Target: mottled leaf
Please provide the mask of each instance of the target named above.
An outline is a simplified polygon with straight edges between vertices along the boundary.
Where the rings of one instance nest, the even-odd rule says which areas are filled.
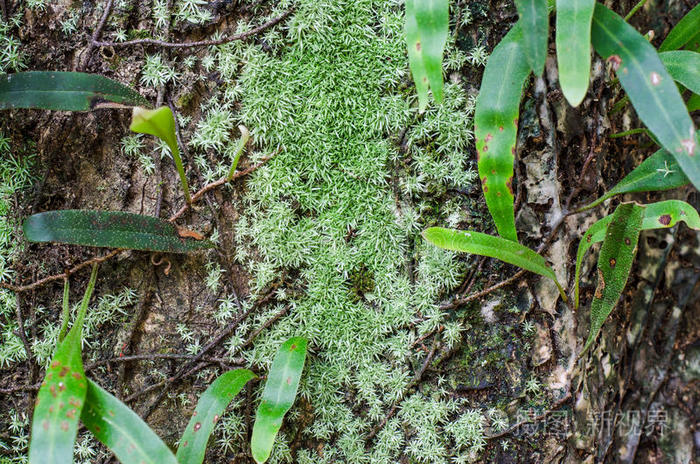
[[[518,22],[513,28],[494,49],[489,59],[482,79],[480,92],[477,99],[474,120],[479,174],[487,205],[496,225],[499,235],[507,239],[517,242],[514,213],[514,199],[512,187],[519,108],[522,91],[530,69],[520,44],[521,32]]]
[[[673,227],[680,221],[685,223],[691,228],[700,230],[700,217],[695,209],[687,203],[680,200],[668,200],[646,205],[641,230],[648,230]],[[592,225],[584,235],[580,241],[577,253],[575,273],[575,306],[578,307],[579,301],[579,280],[582,261],[590,247],[596,243],[603,241],[606,229],[612,220],[612,216],[606,216]]]
[[[281,427],[284,416],[294,403],[306,356],[307,340],[300,337],[293,337],[281,345],[270,369],[256,417],[251,440],[252,455],[257,463],[263,463],[269,458],[277,433]]]
[[[613,196],[625,193],[659,191],[663,191],[681,187],[690,183],[688,179],[682,171],[674,157],[665,150],[661,149],[645,160],[605,194],[588,205],[578,211],[584,211],[592,208],[602,203]]]
[[[86,428],[116,456],[122,464],[177,464],[177,460],[171,451],[144,421],[135,413],[119,400],[92,381],[88,379],[88,387],[81,419]]]
[[[112,104],[132,106],[137,105],[148,105],[147,101],[136,91],[120,83],[99,75],[74,72],[57,72],[32,71],[0,75],[0,109],[30,108],[71,111],[87,111],[102,107],[108,107]]]
[[[694,38],[700,31],[700,4],[696,6],[677,23],[670,32],[659,48],[660,52],[675,50],[677,50],[681,48]]]
[[[184,253],[213,246],[210,241],[190,238],[194,233],[180,230],[170,222],[154,217],[124,212],[114,212],[79,210],[62,210],[35,214],[26,219],[23,226],[25,238],[33,242],[56,242],[88,246],[119,248],[177,253]]]
[[[441,248],[455,251],[481,255],[498,259],[551,279],[555,282],[561,294],[562,299],[566,301],[566,296],[553,271],[546,263],[545,259],[534,251],[518,243],[506,239],[477,232],[449,229],[438,227],[430,227],[423,232],[423,237],[429,242]]]
[[[587,92],[590,78],[591,58],[591,48],[590,44],[592,15],[595,5],[595,0],[557,0],[556,9],[556,50],[560,84],[564,95],[572,106],[577,106],[581,103]]]
[[[700,53],[689,51],[682,50],[678,51],[671,51],[660,53],[659,56],[662,62],[673,79],[696,94],[700,93]]]
[[[547,5],[547,0],[514,0],[520,17],[519,22],[522,32],[522,47],[524,51],[531,70],[538,76],[543,73],[547,53],[549,32],[549,21]]]
[[[175,122],[173,114],[169,107],[165,106],[152,110],[141,107],[134,107],[131,121],[130,130],[137,133],[144,133],[158,137],[166,143],[171,151],[181,182],[186,201],[187,203],[191,203],[190,193],[182,159],[180,155],[175,128]]]
[[[609,60],[617,67],[617,76],[640,118],[657,138],[663,147],[675,157],[685,174],[696,187],[700,187],[700,156],[696,156],[700,151],[694,125],[690,117],[677,87],[661,61],[656,51],[642,35],[615,13],[598,3],[595,9],[592,30],[593,45],[600,55]]]
[[[448,0],[406,0],[406,17],[405,29],[407,41],[409,64],[419,98],[419,108],[422,113],[428,105],[428,88],[430,88],[437,103],[441,103],[443,98],[442,58],[448,34],[449,24],[449,5]]]
[[[606,230],[605,236],[598,260],[598,281],[591,307],[591,325],[588,337],[581,355],[589,348],[597,336],[603,324],[616,305],[626,284],[636,254],[638,241],[644,215],[644,207],[634,203],[625,203],[618,206]]]
[[[29,448],[29,464],[68,464],[73,462],[73,447],[77,432],[80,415],[84,405],[87,387],[81,353],[82,331],[85,314],[95,285],[98,266],[94,265],[89,283],[74,324],[64,339],[58,346],[46,373],[37,397],[32,423],[31,441]]]
[[[204,459],[207,443],[214,427],[228,405],[248,381],[256,376],[251,371],[244,369],[237,369],[226,372],[215,380],[200,397],[196,408],[180,441],[176,456],[179,464],[201,464]]]

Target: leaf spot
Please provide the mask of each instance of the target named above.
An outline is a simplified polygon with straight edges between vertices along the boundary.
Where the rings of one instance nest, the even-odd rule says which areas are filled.
[[[614,258],[610,258],[609,263],[611,268],[614,268],[616,265],[616,259]]]
[[[616,71],[618,70],[622,62],[622,60],[619,55],[611,55],[606,61],[611,64],[613,70]]]
[[[69,423],[66,421],[62,421],[60,427],[64,432],[67,432],[69,428]]]
[[[490,133],[486,135],[485,139],[485,143],[486,143],[490,142],[493,138],[492,133],[491,135]]]
[[[198,422],[196,424],[195,422],[194,428],[195,433],[197,431],[201,428],[201,424],[202,423]]]
[[[420,52],[422,48],[420,41],[417,41],[415,46],[417,51]]]
[[[213,423],[216,424],[218,422],[219,416],[217,415],[216,414],[213,418]]]
[[[60,378],[61,377],[64,377],[70,370],[67,366],[64,366],[59,373]]]
[[[631,240],[629,238],[625,238],[624,241],[626,245],[630,245],[631,244]]]
[[[665,215],[660,216],[658,220],[662,225],[667,226],[670,224],[671,220],[672,219],[670,215],[667,214]]]
[[[659,74],[655,72],[652,72],[650,76],[650,80],[652,84],[652,85],[657,86],[661,83],[661,78]]]

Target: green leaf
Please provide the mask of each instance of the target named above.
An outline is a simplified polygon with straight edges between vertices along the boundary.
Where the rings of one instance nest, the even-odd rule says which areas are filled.
[[[25,220],[23,229],[26,239],[33,242],[56,242],[88,246],[119,248],[176,253],[184,253],[213,246],[210,241],[187,238],[194,234],[188,231],[184,233],[170,222],[154,217],[124,212],[113,212],[82,210],[62,210],[35,214]]]
[[[307,345],[307,340],[301,337],[293,337],[281,345],[270,369],[256,417],[251,440],[251,448],[253,457],[257,463],[263,463],[269,458],[277,433],[281,427],[284,416],[294,403],[305,361]]]
[[[424,111],[428,103],[428,87],[432,90],[435,101],[441,104],[443,96],[442,58],[449,30],[449,5],[448,0],[406,0],[406,17],[405,29],[407,41],[409,64],[419,98],[419,106],[420,112]]]
[[[606,230],[605,236],[598,260],[598,283],[591,306],[591,325],[588,338],[580,357],[589,348],[597,336],[603,324],[616,305],[626,284],[636,253],[638,241],[644,215],[644,207],[634,203],[624,203],[618,206]]]
[[[677,87],[663,65],[656,51],[645,38],[619,16],[602,5],[598,3],[594,13],[592,32],[593,45],[601,56],[607,59],[613,57],[615,62],[620,64],[616,74],[634,106],[640,118],[657,138],[664,148],[674,156],[686,175],[696,187],[700,187],[700,159],[697,139],[693,122],[688,113]]]
[[[687,203],[679,200],[668,200],[646,205],[641,230],[648,230],[673,227],[680,221],[685,223],[691,228],[700,230],[700,217],[695,209]],[[614,217],[606,216],[592,225],[584,235],[579,243],[577,254],[575,272],[575,307],[579,306],[579,279],[582,262],[585,255],[592,245],[604,240],[606,229]]]
[[[663,191],[681,187],[690,183],[688,179],[682,171],[674,157],[664,149],[661,149],[645,160],[605,194],[588,205],[577,211],[584,211],[590,209],[602,203],[606,200],[616,195],[627,193],[640,192]]]
[[[700,30],[700,4],[696,6],[679,21],[670,32],[659,48],[660,53],[661,52],[673,50],[678,50],[686,44],[697,35]]]
[[[94,382],[88,379],[88,387],[81,419],[86,428],[102,443],[113,452],[122,464],[177,464],[177,460],[170,450],[145,422],[141,418],[118,399],[104,390]]]
[[[147,101],[136,91],[120,83],[99,75],[73,72],[54,72],[32,71],[0,75],[0,109],[29,108],[70,111],[87,111],[103,107],[109,107],[111,103],[130,106],[139,105],[148,105]]]
[[[581,103],[587,92],[590,78],[591,56],[590,38],[591,34],[591,23],[596,0],[557,0],[556,15],[556,50],[560,84],[564,95],[570,104],[575,107]]]
[[[531,70],[538,76],[543,73],[547,53],[549,30],[549,21],[547,5],[547,0],[514,0],[520,17],[519,22],[523,32],[521,39],[526,57]]]
[[[95,264],[75,323],[63,341],[59,344],[48,368],[37,397],[32,423],[31,441],[29,448],[29,464],[64,464],[73,462],[73,447],[77,432],[79,420],[84,403],[87,389],[85,374],[81,356],[82,328],[87,307],[95,285],[97,274],[97,267]]]
[[[687,88],[696,94],[700,93],[700,53],[682,50],[680,51],[671,51],[660,53],[659,56],[662,62],[673,79]]]
[[[179,464],[201,464],[204,459],[207,443],[216,423],[223,413],[227,406],[249,380],[256,376],[251,371],[244,369],[237,369],[225,373],[216,379],[207,389],[200,398],[194,413],[180,441],[176,456]]]
[[[474,121],[479,175],[489,211],[493,218],[499,233],[502,237],[517,242],[517,233],[515,228],[514,199],[512,188],[514,162],[520,100],[524,84],[530,72],[530,69],[520,44],[521,32],[518,22],[494,49],[487,63],[476,104]]]
[[[686,104],[688,111],[691,112],[695,111],[700,110],[700,95],[696,94],[693,94],[689,99]]]
[[[512,264],[532,272],[551,279],[555,282],[561,294],[563,301],[568,300],[553,271],[546,263],[545,259],[534,251],[518,243],[506,239],[477,232],[449,229],[438,227],[432,227],[425,230],[422,235],[429,242],[441,248],[455,251],[481,255],[498,259],[507,263]]]
[[[180,155],[175,128],[175,122],[173,114],[169,107],[164,106],[156,109],[151,110],[141,107],[134,107],[131,121],[130,130],[137,133],[144,133],[158,137],[166,143],[171,151],[181,182],[187,204],[191,203],[190,193],[182,159]]]

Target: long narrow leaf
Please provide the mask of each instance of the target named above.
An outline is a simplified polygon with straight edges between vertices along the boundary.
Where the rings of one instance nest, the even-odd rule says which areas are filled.
[[[256,375],[246,369],[236,369],[225,373],[216,379],[207,389],[200,398],[192,417],[180,441],[176,456],[179,464],[201,464],[204,459],[207,443],[215,425],[233,398],[238,394],[245,384]]]
[[[595,7],[592,31],[593,44],[600,55],[607,59],[612,57],[619,66],[616,73],[641,119],[662,144],[676,159],[686,175],[696,187],[700,187],[700,159],[697,138],[694,125],[676,86],[654,49],[645,38],[619,16],[599,3]]]
[[[674,157],[664,149],[661,149],[645,160],[605,194],[588,205],[578,211],[584,211],[592,208],[602,203],[606,200],[616,195],[627,193],[639,192],[662,191],[669,190],[681,187],[690,183],[689,179],[683,173]]]
[[[123,212],[112,212],[81,210],[62,210],[35,214],[25,220],[23,230],[27,240],[35,242],[57,242],[88,246],[120,248],[177,253],[185,253],[199,249],[212,247],[211,241],[188,238],[196,234],[189,231],[184,232],[169,222],[155,217]]]
[[[143,133],[155,136],[164,141],[168,146],[172,154],[181,182],[186,201],[187,203],[191,203],[189,188],[184,168],[177,141],[174,117],[169,107],[165,106],[152,110],[141,107],[134,107],[131,121],[130,130],[137,133]]]
[[[448,0],[406,0],[406,19],[405,28],[410,68],[416,87],[419,98],[419,108],[422,113],[428,105],[428,87],[432,90],[436,103],[442,103],[443,96],[442,58],[448,34],[449,24],[449,5]]]
[[[695,93],[700,95],[700,53],[689,51],[682,50],[678,51],[672,51],[664,52],[659,54],[662,62],[673,79]]]
[[[534,251],[515,242],[503,238],[472,231],[455,230],[438,227],[430,227],[423,232],[423,237],[429,242],[441,248],[455,251],[481,255],[498,259],[551,279],[555,282],[561,294],[562,299],[566,301],[566,296],[553,271],[546,263],[545,259]]]
[[[0,109],[27,108],[34,108],[52,110],[77,111],[87,111],[97,108],[107,106],[111,103],[130,106],[139,105],[147,106],[148,102],[136,91],[120,83],[99,75],[73,72],[57,72],[32,71],[0,75]]]
[[[300,337],[293,337],[282,344],[271,366],[262,396],[257,412],[251,440],[251,448],[253,457],[257,463],[264,463],[270,456],[276,435],[281,427],[284,415],[288,412],[294,403],[306,356],[307,340]]]
[[[660,53],[661,52],[673,50],[677,50],[681,48],[697,35],[700,30],[700,4],[698,4],[678,22],[670,32],[659,48]]]
[[[556,50],[560,84],[564,95],[572,106],[577,106],[581,103],[587,92],[590,78],[591,58],[591,48],[590,43],[592,18],[596,0],[557,0],[556,7]]]
[[[618,206],[606,231],[605,237],[598,261],[598,282],[591,306],[591,325],[588,337],[581,355],[591,346],[605,321],[616,305],[626,284],[636,254],[638,241],[644,215],[644,207],[634,203],[625,203]]]
[[[488,61],[483,77],[475,111],[475,132],[479,174],[487,205],[496,225],[499,235],[507,239],[517,242],[514,213],[514,199],[512,187],[520,100],[524,84],[530,72],[530,69],[520,43],[521,29],[518,22],[493,51]]]
[[[649,230],[674,227],[679,221],[684,222],[692,229],[700,230],[700,214],[689,204],[680,200],[668,200],[646,205],[641,230]],[[606,216],[592,225],[584,235],[579,243],[576,260],[575,275],[575,307],[579,306],[579,280],[582,261],[590,247],[596,243],[603,241],[605,237],[605,232],[614,216]]]
[[[29,463],[34,464],[65,464],[73,462],[73,447],[77,432],[79,419],[84,405],[87,389],[85,374],[81,355],[82,329],[85,313],[95,285],[98,266],[94,266],[89,283],[74,325],[60,344],[47,370],[45,378],[39,391],[33,417],[31,439],[29,450]]]
[[[136,414],[118,399],[107,392],[94,382],[88,379],[88,386],[85,404],[81,417],[82,422],[95,437],[112,451],[122,464],[177,464],[177,460],[170,450],[145,422]]]
[[[519,22],[522,28],[523,33],[521,38],[526,56],[528,62],[531,70],[538,76],[543,73],[547,51],[547,47],[549,32],[549,22],[547,4],[547,0],[514,0],[520,17]]]

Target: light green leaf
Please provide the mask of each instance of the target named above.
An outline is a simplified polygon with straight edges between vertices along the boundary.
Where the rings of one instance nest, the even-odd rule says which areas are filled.
[[[230,402],[240,391],[248,381],[256,376],[251,371],[244,369],[237,369],[226,372],[214,381],[201,396],[191,419],[180,441],[176,456],[179,464],[201,464],[204,460],[207,443],[214,427]]]
[[[443,96],[442,58],[449,30],[449,5],[448,0],[406,0],[406,18],[405,29],[407,41],[409,64],[419,98],[419,106],[420,112],[424,111],[428,103],[428,87],[432,90],[436,103],[442,103]]]
[[[679,221],[686,223],[691,228],[700,230],[700,217],[695,209],[687,203],[679,200],[668,200],[646,205],[641,230],[649,230],[674,227]],[[579,306],[579,280],[582,262],[585,255],[592,245],[604,240],[606,230],[614,216],[606,216],[592,225],[584,235],[579,243],[576,260],[575,275],[575,307]]]
[[[635,203],[625,203],[618,206],[606,230],[605,236],[598,260],[598,283],[591,306],[591,325],[588,337],[581,355],[591,346],[605,321],[616,305],[626,284],[635,256],[645,208]]]
[[[521,30],[518,22],[494,49],[489,59],[482,79],[480,92],[476,104],[474,121],[479,175],[489,211],[493,218],[500,236],[517,243],[517,233],[515,228],[514,199],[512,187],[519,108],[522,91],[530,69],[521,46]]]
[[[120,83],[99,75],[74,72],[57,72],[32,71],[0,75],[0,109],[29,108],[70,111],[87,111],[103,107],[108,107],[112,104],[132,106],[137,105],[148,105],[147,101],[136,91]]]
[[[191,203],[190,193],[182,159],[180,155],[175,128],[175,122],[173,114],[169,107],[165,106],[152,110],[141,107],[134,107],[131,121],[130,130],[137,133],[143,133],[155,136],[164,141],[168,146],[172,154],[181,182],[186,202]]]
[[[659,48],[660,53],[661,52],[673,50],[677,50],[681,48],[690,41],[700,32],[700,4],[696,6],[677,23],[670,32]]]
[[[95,285],[97,274],[97,265],[95,265],[75,322],[63,341],[59,344],[48,368],[37,397],[32,423],[31,441],[29,448],[29,464],[68,464],[73,462],[73,447],[77,432],[79,419],[84,405],[87,388],[85,374],[81,354],[82,330],[85,314]]]
[[[665,150],[661,149],[645,160],[605,194],[588,205],[578,210],[584,211],[592,208],[602,203],[606,200],[616,195],[627,193],[640,192],[663,191],[681,187],[690,183],[688,179],[682,171],[674,157]]]
[[[700,93],[700,53],[682,50],[680,51],[671,51],[660,53],[659,57],[669,73],[675,81],[681,84],[696,94]]]
[[[257,412],[251,440],[251,448],[253,457],[258,464],[263,463],[269,458],[277,433],[281,427],[284,416],[294,403],[305,361],[307,345],[307,340],[300,337],[293,337],[282,344],[271,366],[259,406]]]
[[[613,57],[615,62],[619,64],[616,74],[635,108],[640,118],[657,138],[663,147],[675,157],[685,174],[696,187],[700,187],[700,156],[696,156],[700,151],[694,125],[676,86],[660,59],[656,51],[645,38],[619,16],[598,2],[594,14],[592,32],[593,45],[601,56],[606,59]]]
[[[522,268],[553,280],[559,289],[563,300],[566,301],[566,296],[553,271],[546,263],[545,259],[534,251],[518,243],[503,238],[472,231],[455,230],[438,227],[430,227],[423,232],[423,237],[429,242],[443,249],[480,255],[495,258]]]
[[[181,230],[168,221],[154,217],[124,212],[116,212],[81,210],[61,210],[35,214],[26,219],[23,226],[25,238],[33,242],[56,242],[87,246],[119,248],[176,253],[184,253],[214,246],[210,241],[190,238],[199,235],[193,232]]]
[[[102,443],[113,452],[122,464],[177,464],[177,460],[170,450],[145,422],[136,414],[118,399],[104,390],[94,382],[88,379],[88,387],[81,419],[86,428]]]
[[[547,5],[547,0],[514,0],[520,17],[519,22],[523,33],[521,38],[524,52],[531,70],[538,76],[543,73],[547,53],[549,30],[549,21]]]
[[[560,84],[564,95],[570,104],[575,107],[581,103],[587,92],[590,78],[591,58],[591,50],[590,43],[592,18],[596,0],[557,0],[556,15],[556,50]]]

